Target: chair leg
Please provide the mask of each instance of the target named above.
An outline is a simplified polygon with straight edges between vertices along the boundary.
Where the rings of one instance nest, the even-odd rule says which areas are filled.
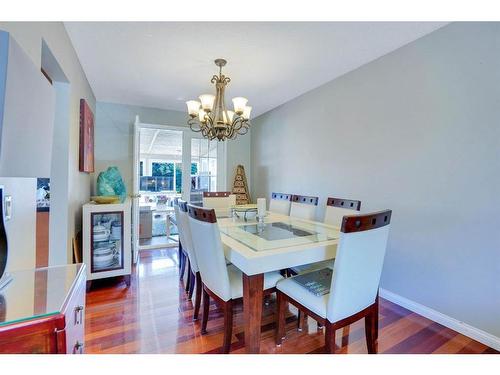
[[[182,265],[182,245],[180,241],[178,243],[178,257],[179,265],[178,263],[179,271]]]
[[[222,350],[221,353],[226,354],[230,352],[231,341],[232,335],[233,315],[232,300],[228,300],[230,301],[225,302],[223,307],[224,311],[224,334]]]
[[[208,318],[209,312],[210,297],[209,295],[206,291],[203,286],[201,286],[203,294],[203,313],[202,317],[201,334],[203,335],[207,333],[206,327],[207,327]]]
[[[187,279],[186,283],[185,288],[186,293],[189,293],[189,289],[191,284],[191,275],[190,268],[191,270],[190,263],[190,262],[188,258],[186,256],[187,260]]]
[[[349,342],[350,326],[351,325],[346,325],[348,326],[343,327],[342,332],[341,347],[343,347],[347,346]]]
[[[191,300],[193,295],[195,283],[195,275],[190,267],[189,272],[190,273],[189,280],[189,284],[188,299]]]
[[[371,354],[376,354],[377,350],[376,339],[376,332],[377,318],[375,314],[375,308],[373,308],[371,312],[365,317],[365,331],[368,353]]]
[[[378,321],[379,313],[379,297],[377,293],[374,309],[375,328],[375,340],[378,340],[379,330],[379,319]]]
[[[328,321],[326,321],[325,326],[325,352],[328,354],[335,354],[335,330],[333,326],[333,324]]]
[[[185,269],[186,263],[186,259],[183,249],[182,251],[182,246],[179,242],[179,280],[183,280],[184,276]]]
[[[307,324],[307,314],[306,314],[299,310],[298,313],[297,330],[300,332],[302,332],[304,328]]]
[[[195,304],[193,318],[193,320],[197,320],[198,318],[201,300],[201,295],[202,285],[200,272],[196,272],[196,285]]]
[[[287,305],[287,301],[285,299],[283,294],[279,291],[277,291],[277,305],[276,338],[276,345],[281,345],[282,342],[286,335],[285,330],[285,326],[286,322],[285,317]]]

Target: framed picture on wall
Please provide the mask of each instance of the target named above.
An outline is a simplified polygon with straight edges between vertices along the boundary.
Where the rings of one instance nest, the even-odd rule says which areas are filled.
[[[80,99],[80,133],[79,156],[79,172],[94,172],[94,116],[90,108],[85,99]]]

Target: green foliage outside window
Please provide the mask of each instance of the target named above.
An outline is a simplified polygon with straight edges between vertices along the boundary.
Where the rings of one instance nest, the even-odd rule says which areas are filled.
[[[175,170],[175,190],[178,194],[182,192],[182,163],[170,163],[152,162],[152,177],[171,177],[173,180],[174,172]],[[195,163],[191,163],[191,175],[196,175],[198,171],[198,165]]]
[[[153,162],[152,165],[152,176],[169,177],[173,177],[174,169],[174,163],[163,163]]]

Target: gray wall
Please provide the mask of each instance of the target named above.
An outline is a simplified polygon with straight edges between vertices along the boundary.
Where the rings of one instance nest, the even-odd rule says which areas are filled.
[[[322,217],[327,196],[360,199],[365,210],[393,209],[392,228],[381,283],[383,288],[500,337],[500,214],[500,23],[455,23],[441,29],[277,108],[253,120],[252,143],[252,179],[256,196],[269,196],[272,191],[320,195],[318,219]]]
[[[67,189],[68,195],[67,204],[69,223],[67,230],[67,236],[66,246],[68,262],[71,262],[71,239],[81,227],[81,205],[89,200],[91,184],[91,174],[79,172],[79,103],[81,98],[86,99],[95,114],[95,98],[72,44],[62,22],[0,22],[0,30],[8,31],[28,55],[37,67],[41,67],[42,51],[42,41],[43,39],[62,69],[70,85],[69,112],[69,121],[67,125],[69,130],[67,153],[54,156],[67,160],[68,171],[67,176]]]
[[[7,74],[1,134],[0,157],[0,176],[15,177],[50,177],[51,171],[52,150],[54,123],[55,101],[55,95],[53,87],[40,72],[40,66],[35,65],[19,44],[13,38],[9,38],[8,43],[9,51],[7,65]]]
[[[5,94],[5,90],[7,74],[7,65],[9,49],[8,47],[9,41],[9,37],[8,33],[3,32],[2,33],[0,29],[0,143],[1,141],[1,134],[3,123],[4,108]]]
[[[99,173],[108,167],[114,165],[119,167],[127,187],[127,192],[131,192],[132,184],[133,144],[133,127],[136,115],[138,115],[142,123],[178,126],[186,126],[187,116],[186,112],[166,110],[121,104],[98,102],[96,110],[95,146],[96,172],[94,176],[94,185],[93,190],[95,190],[95,181]],[[233,141],[227,143],[227,188],[231,189],[236,165],[243,164],[249,174],[250,162],[250,133]]]

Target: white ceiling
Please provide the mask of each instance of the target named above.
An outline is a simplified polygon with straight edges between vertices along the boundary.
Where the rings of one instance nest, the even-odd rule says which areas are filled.
[[[168,155],[182,157],[182,132],[178,131],[165,130],[145,128],[141,128],[140,131],[140,153],[143,154]]]
[[[380,57],[445,25],[447,23],[425,22],[270,22],[206,23],[186,22],[65,22],[66,28],[97,99],[103,101],[185,111],[185,101],[194,98],[203,93],[213,93],[214,89],[210,82],[210,77],[218,71],[213,62],[214,58],[223,57],[229,61],[224,71],[231,79],[226,95],[227,105],[231,104],[230,99],[235,96],[246,96],[253,107],[252,118],[278,106],[289,100]]]
[[[182,159],[182,131],[167,130],[148,128],[140,128],[140,155],[148,155],[152,157],[165,158],[169,158],[169,157]],[[205,139],[192,139],[191,144],[191,156],[195,158],[199,157],[216,156],[218,141],[209,141]]]

